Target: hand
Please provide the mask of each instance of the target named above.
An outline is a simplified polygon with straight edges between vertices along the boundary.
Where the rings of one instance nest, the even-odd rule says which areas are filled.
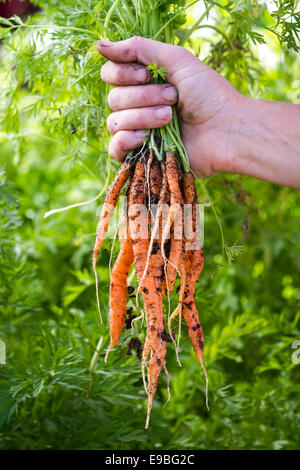
[[[145,136],[144,129],[159,128],[172,120],[172,105],[176,103],[182,139],[188,153],[192,168],[199,177],[216,172],[230,171],[236,157],[234,145],[231,133],[232,122],[243,98],[226,79],[203,63],[186,49],[139,37],[133,38],[115,43],[99,41],[97,45],[99,53],[108,59],[101,71],[102,80],[117,86],[109,92],[108,104],[115,112],[108,117],[107,123],[109,131],[114,135],[110,143],[109,152],[115,158],[123,160],[128,150],[140,147]],[[154,61],[158,67],[164,66],[167,70],[166,77],[168,84],[149,84],[151,76],[145,67]]]

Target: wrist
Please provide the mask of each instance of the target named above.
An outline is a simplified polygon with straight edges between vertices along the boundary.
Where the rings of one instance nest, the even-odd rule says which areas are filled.
[[[300,108],[296,104],[254,99],[238,94],[231,108],[231,116],[227,116],[227,142],[225,156],[222,162],[222,167],[220,171],[246,175],[279,184],[299,188],[300,174],[300,137],[299,133],[300,123]]]
[[[213,121],[208,124],[212,133],[214,141],[210,160],[211,162],[211,170],[207,173],[240,173],[239,168],[243,158],[245,142],[245,136],[250,125],[251,116],[250,118],[251,99],[241,94],[232,88],[230,96],[225,102],[221,112],[216,117]]]
[[[226,111],[222,121],[223,132],[225,133],[223,140],[224,144],[219,157],[217,159],[216,172],[235,173],[240,173],[241,171],[242,163],[249,149],[251,134],[253,135],[253,123],[255,120],[255,114],[253,110],[254,100],[241,94],[236,92],[226,106]]]

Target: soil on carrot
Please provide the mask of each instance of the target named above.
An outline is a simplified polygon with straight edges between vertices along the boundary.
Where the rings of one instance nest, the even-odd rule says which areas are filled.
[[[176,152],[168,150],[159,158],[154,148],[162,142],[157,139],[152,140],[153,148],[150,143],[129,154],[117,173],[107,193],[99,220],[93,257],[93,267],[96,275],[96,262],[109,225],[110,218],[123,188],[127,187],[127,203],[125,220],[126,232],[120,243],[120,251],[111,273],[109,306],[110,334],[110,344],[107,350],[105,360],[107,360],[109,351],[118,344],[123,329],[134,328],[139,319],[146,328],[146,338],[143,346],[140,339],[134,336],[129,340],[127,354],[134,350],[141,362],[143,381],[148,398],[146,428],[148,428],[153,400],[162,368],[170,381],[165,360],[168,343],[173,342],[179,364],[179,345],[182,317],[184,318],[195,353],[205,375],[207,392],[207,376],[203,359],[204,336],[194,298],[195,284],[201,273],[204,263],[204,258],[200,240],[197,213],[197,197],[193,174],[189,171],[185,171]],[[173,313],[170,312],[170,295],[173,291],[177,277],[180,281],[178,303]],[[137,289],[127,285],[127,280],[132,264],[134,265],[138,283]],[[179,317],[179,327],[176,344],[174,331],[170,328],[175,316]],[[138,316],[132,307],[127,308],[127,301],[136,298]],[[164,311],[164,297],[168,298],[169,311]],[[143,301],[143,307],[139,307],[139,293]],[[167,217],[163,212],[167,205],[168,210]],[[181,233],[178,237],[178,227],[181,227]],[[184,210],[187,203],[189,211]]]

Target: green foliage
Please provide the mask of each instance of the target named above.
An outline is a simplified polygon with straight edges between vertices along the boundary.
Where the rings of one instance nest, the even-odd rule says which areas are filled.
[[[1,20],[0,115],[1,174],[0,189],[0,338],[6,342],[7,360],[0,368],[0,449],[299,449],[299,365],[292,363],[292,343],[300,337],[299,285],[300,195],[297,191],[244,177],[217,175],[198,182],[199,198],[205,205],[205,268],[198,284],[196,300],[201,316],[206,340],[205,357],[209,378],[210,413],[205,408],[204,381],[184,327],[181,342],[182,369],[176,363],[174,349],[169,344],[167,361],[171,379],[171,401],[163,408],[167,399],[166,378],[161,377],[149,431],[144,431],[146,397],[143,388],[137,351],[127,352],[132,330],[124,330],[119,347],[112,351],[108,363],[104,364],[105,350],[108,344],[108,298],[110,243],[106,242],[99,266],[100,294],[104,323],[98,323],[91,255],[97,220],[97,205],[118,164],[107,158],[108,137],[104,122],[109,111],[106,100],[108,88],[100,79],[99,73],[103,60],[96,51],[95,41],[100,37],[116,40],[138,34],[185,45],[195,51],[207,50],[205,62],[226,76],[242,92],[260,98],[292,101],[293,85],[299,70],[299,16],[295,2],[275,1],[277,10],[268,11],[263,2],[205,2],[206,12],[192,24],[185,2],[155,1],[123,1],[116,4],[108,0],[48,1],[37,0],[42,10],[26,20]],[[271,70],[259,58],[259,45],[265,41],[278,59]],[[93,202],[43,218],[49,210],[89,201]],[[158,8],[161,14],[149,17],[149,12]],[[113,250],[113,262],[118,250],[118,241]],[[133,334],[143,340],[143,333],[138,330]],[[171,300],[171,309],[177,304],[175,295]],[[134,7],[141,5],[138,16]],[[207,28],[214,32],[207,37]]]
[[[157,65],[154,61],[145,68],[150,71],[153,78],[156,79],[161,78],[164,82],[165,78],[166,80],[165,75],[167,71],[165,67],[163,67],[157,68]]]

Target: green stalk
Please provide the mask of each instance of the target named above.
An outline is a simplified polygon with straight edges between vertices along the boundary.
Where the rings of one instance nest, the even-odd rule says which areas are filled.
[[[197,21],[194,24],[185,34],[181,39],[178,44],[178,45],[183,46],[184,44],[190,37],[193,33],[199,26],[207,15],[212,7],[212,5],[210,5]]]
[[[179,12],[168,20],[156,33],[153,37],[154,40],[158,40],[161,34],[166,27],[178,16],[182,13],[180,10]],[[199,2],[199,0],[196,0],[194,1],[185,7],[185,10],[189,8]]]
[[[30,29],[45,30],[46,31],[54,29],[54,30],[63,31],[67,30],[72,31],[80,32],[93,36],[98,39],[99,39],[99,34],[89,30],[81,28],[68,26],[50,25],[32,25],[22,24],[19,24],[15,25],[8,29],[17,29],[21,27],[27,28]]]
[[[112,5],[107,14],[106,19],[104,23],[104,29],[106,29],[108,28],[108,24],[110,21],[110,19],[115,9],[120,1],[121,0],[115,0],[115,1]]]
[[[184,169],[185,173],[190,171],[190,167],[189,160],[183,145],[181,141],[176,132],[175,133],[171,126],[167,125],[166,128],[167,133],[168,133],[171,140],[175,149],[177,150],[178,154],[181,159]],[[170,148],[171,151],[173,151],[173,148]]]
[[[234,49],[233,45],[231,41],[228,36],[227,36],[225,32],[221,31],[220,29],[215,26],[211,25],[199,25],[197,29],[205,28],[209,28],[217,32],[225,38],[225,39],[228,43],[232,50]]]
[[[158,149],[155,140],[155,129],[152,129],[150,137],[150,144],[149,146],[153,151],[156,157],[159,161],[162,161],[163,157],[161,152]]]

